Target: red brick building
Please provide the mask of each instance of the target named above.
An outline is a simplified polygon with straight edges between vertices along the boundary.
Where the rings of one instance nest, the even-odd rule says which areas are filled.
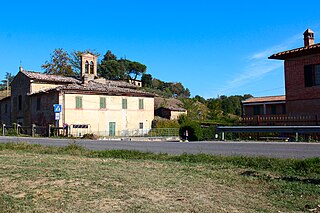
[[[246,100],[242,101],[243,111],[243,115],[247,116],[262,115],[282,115],[286,114],[286,106],[285,97],[283,94],[282,96],[278,96],[258,97],[253,97]]]
[[[263,115],[267,121],[268,120],[267,116],[271,116],[273,120],[278,120],[274,115],[282,114],[281,122],[287,125],[286,120],[290,120],[290,122],[301,121],[309,124],[307,125],[317,124],[320,117],[320,43],[314,44],[314,32],[308,28],[304,33],[304,47],[298,48],[277,53],[270,56],[269,59],[284,60],[285,88],[285,96],[278,96],[254,98],[249,99],[242,102],[243,106],[243,118]]]
[[[309,115],[320,114],[320,43],[314,44],[314,32],[309,29],[304,32],[304,47],[277,53],[269,57],[269,59],[273,59],[284,60],[285,83],[286,99],[286,107],[288,115]]]

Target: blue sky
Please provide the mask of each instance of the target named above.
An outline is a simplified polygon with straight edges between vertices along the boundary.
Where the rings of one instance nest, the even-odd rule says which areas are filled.
[[[181,0],[171,1],[144,1],[140,0],[132,1],[99,0],[93,1],[68,1],[64,0],[48,1],[12,1],[1,2],[0,25],[0,76],[2,80],[6,72],[17,73],[20,62],[26,70],[42,71],[41,66],[45,61],[50,59],[50,55],[55,48],[62,48],[67,51],[92,49],[103,55],[109,49],[118,56],[143,63],[147,66],[147,73],[164,81],[180,82],[191,90],[192,96],[200,95],[206,98],[215,97],[219,95],[241,95],[250,93],[255,96],[276,95],[284,94],[284,84],[283,61],[270,60],[266,58],[276,52],[303,46],[303,33],[308,27],[315,31],[315,43],[320,42],[320,13],[312,9],[320,6],[320,1],[234,1],[220,2],[201,0],[195,1]]]

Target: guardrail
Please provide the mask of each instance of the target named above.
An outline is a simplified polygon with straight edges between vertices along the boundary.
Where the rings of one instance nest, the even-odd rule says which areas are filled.
[[[320,126],[219,126],[215,129],[217,133],[222,133],[222,140],[225,140],[225,133],[294,133],[296,141],[298,141],[299,134],[306,133],[320,133]]]

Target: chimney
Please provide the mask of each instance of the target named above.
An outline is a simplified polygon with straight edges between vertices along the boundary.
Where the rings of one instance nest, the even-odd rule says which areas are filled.
[[[23,71],[23,67],[21,66],[19,66],[19,70],[20,72]]]
[[[308,47],[309,46],[314,45],[314,33],[311,29],[307,29],[304,33],[303,36],[304,34],[304,47]]]
[[[84,85],[88,84],[89,80],[89,78],[88,74],[84,74],[83,77],[83,84],[86,84]]]

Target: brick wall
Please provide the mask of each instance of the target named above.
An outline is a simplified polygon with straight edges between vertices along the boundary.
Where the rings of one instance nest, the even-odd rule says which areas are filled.
[[[319,99],[320,97],[320,87],[305,87],[304,74],[304,67],[305,65],[314,64],[320,64],[320,54],[316,55],[287,60],[285,62],[285,73],[286,99],[288,100],[311,99]]]
[[[287,114],[290,115],[320,115],[320,99],[312,99],[310,100],[301,100],[287,101],[286,105],[287,109]]]
[[[309,87],[305,87],[304,73],[304,66],[312,64],[320,64],[320,54],[286,60],[285,63],[285,84],[286,90],[287,110],[287,114],[320,114],[320,87],[318,86]]]

